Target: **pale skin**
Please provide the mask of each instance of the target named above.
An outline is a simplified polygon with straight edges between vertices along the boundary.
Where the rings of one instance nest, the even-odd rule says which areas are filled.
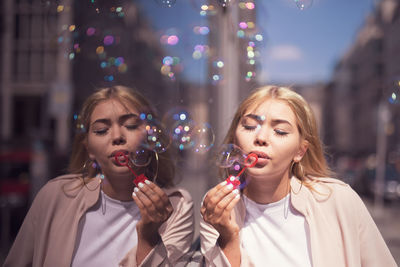
[[[156,245],[161,240],[158,231],[159,227],[169,218],[173,211],[173,208],[166,193],[155,184],[148,180],[136,187],[133,182],[133,175],[129,169],[125,166],[121,166],[115,161],[114,154],[118,151],[124,151],[131,152],[135,151],[145,136],[144,127],[140,119],[138,111],[132,106],[122,104],[117,100],[110,99],[99,103],[94,109],[90,118],[90,125],[86,145],[88,151],[89,157],[99,163],[105,178],[102,189],[105,194],[112,198],[122,201],[129,201],[134,200],[140,210],[141,218],[137,224],[138,243],[136,257],[137,264],[140,264],[147,255]],[[136,172],[141,173],[139,169]]]
[[[249,182],[243,191],[247,197],[260,204],[266,204],[278,201],[285,197],[290,192],[290,167],[293,162],[299,162],[307,151],[308,143],[300,136],[295,115],[289,105],[284,100],[269,99],[258,106],[249,108],[241,119],[235,131],[235,142],[246,154],[253,153],[258,155],[258,163],[254,167],[246,169],[246,176]],[[240,252],[239,227],[231,214],[234,207],[240,199],[240,194],[224,182],[222,182],[208,192],[204,199],[201,211],[204,220],[215,228],[220,234],[218,241],[219,245],[232,266],[240,266]]]

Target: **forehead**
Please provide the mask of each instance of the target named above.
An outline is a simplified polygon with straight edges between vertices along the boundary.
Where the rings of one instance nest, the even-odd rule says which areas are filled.
[[[110,99],[108,100],[102,101],[96,105],[91,115],[91,121],[92,121],[99,118],[109,118],[115,116],[119,116],[132,113],[137,114],[138,112],[137,108],[133,106],[134,105],[127,102],[123,102],[119,100],[115,99]]]
[[[254,114],[260,116],[265,116],[265,119],[269,120],[270,119],[283,119],[288,121],[294,124],[296,121],[296,117],[292,109],[287,102],[283,100],[273,99],[269,98],[260,103],[254,104],[248,108],[244,115],[250,114]]]

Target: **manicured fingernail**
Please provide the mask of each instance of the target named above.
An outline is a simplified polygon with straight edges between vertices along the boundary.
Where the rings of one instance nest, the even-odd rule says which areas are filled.
[[[238,194],[235,196],[235,200],[236,199],[240,198],[240,194]]]
[[[224,181],[220,183],[222,186],[226,185],[227,183],[228,182],[224,180]]]
[[[132,194],[133,197],[136,197],[136,193],[134,191]]]
[[[236,177],[232,176],[230,177],[230,181],[235,181],[236,179]]]
[[[136,186],[134,189],[134,192],[138,192],[139,190]]]
[[[239,194],[239,190],[238,189],[234,189],[232,192],[235,194]]]
[[[144,186],[144,184],[140,182],[139,184],[138,182],[138,186],[141,188],[145,187]]]
[[[146,179],[144,182],[148,185],[152,184],[151,183],[150,181]]]
[[[227,185],[227,187],[229,190],[233,189],[233,185],[231,183]]]

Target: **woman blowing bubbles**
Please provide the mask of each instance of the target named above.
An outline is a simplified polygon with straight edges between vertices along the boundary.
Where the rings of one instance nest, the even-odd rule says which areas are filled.
[[[245,177],[247,185],[241,192],[230,184],[223,182],[211,189],[205,196],[201,210],[203,220],[201,224],[201,248],[208,266],[312,266],[316,267],[359,266],[397,266],[370,215],[359,196],[345,183],[328,177],[330,173],[326,164],[313,113],[309,106],[301,96],[287,88],[272,86],[268,86],[259,89],[242,102],[234,118],[224,142],[238,145],[246,154],[253,153],[258,156],[258,162],[254,167],[246,169]]]
[[[140,115],[153,113],[147,101],[139,94],[125,87],[117,86],[103,89],[92,94],[85,102],[80,117],[85,130],[76,134],[69,169],[72,174],[62,176],[52,180],[39,192],[29,211],[5,262],[4,266],[135,266],[139,265],[152,266],[171,266],[181,258],[189,249],[193,236],[193,207],[190,197],[186,191],[172,187],[172,182],[174,175],[174,167],[167,152],[160,154],[159,158],[153,157],[145,167],[131,167],[134,172],[145,175],[149,178],[134,187],[132,171],[128,167],[119,165],[115,155],[122,154],[119,158],[123,163],[123,156],[133,155],[146,136],[145,124]],[[150,181],[158,171],[157,184]]]

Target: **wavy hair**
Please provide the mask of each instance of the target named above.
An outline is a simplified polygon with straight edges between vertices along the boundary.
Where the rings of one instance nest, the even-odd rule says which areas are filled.
[[[155,120],[157,117],[155,112],[148,101],[138,92],[128,87],[122,86],[114,86],[100,89],[88,97],[84,103],[77,121],[77,126],[78,130],[74,138],[68,169],[69,172],[75,174],[81,174],[84,178],[84,182],[93,178],[100,171],[90,166],[91,162],[85,144],[87,142],[88,132],[90,125],[90,118],[96,106],[101,102],[112,99],[117,101],[126,106],[132,106],[136,108],[139,113],[151,114]],[[153,159],[148,167],[146,167],[146,171],[153,168],[152,173],[156,173],[158,177],[156,182],[162,187],[167,187],[173,185],[173,179],[175,175],[175,166],[169,151],[167,151],[158,155],[158,163],[157,159]]]
[[[292,162],[290,169],[291,173],[299,179],[307,186],[311,188],[312,184],[315,180],[314,178],[331,176],[333,173],[328,166],[325,158],[325,154],[323,146],[318,134],[318,130],[314,114],[308,103],[304,99],[303,97],[289,88],[271,85],[267,85],[259,88],[255,90],[245,99],[241,103],[235,114],[229,129],[223,143],[227,144],[231,143],[236,144],[235,132],[242,118],[250,108],[256,108],[269,99],[274,99],[283,101],[287,103],[294,113],[296,118],[297,128],[302,139],[308,141],[308,149],[299,163]],[[222,174],[225,171],[221,170]]]

